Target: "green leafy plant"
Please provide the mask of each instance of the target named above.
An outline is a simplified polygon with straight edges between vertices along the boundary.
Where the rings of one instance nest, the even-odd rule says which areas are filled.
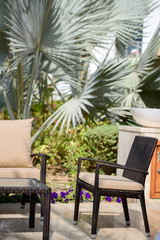
[[[99,126],[95,127],[94,124],[91,129],[89,126],[80,125],[74,129],[70,129],[66,130],[63,134],[59,135],[58,131],[54,131],[54,132],[51,136],[47,130],[40,138],[36,140],[33,146],[33,151],[37,152],[42,152],[47,154],[51,157],[48,161],[49,166],[58,165],[62,167],[66,173],[74,178],[76,176],[78,159],[80,157],[94,158],[98,159],[102,159],[113,162],[116,162],[117,153],[118,135],[118,128],[116,125],[104,124],[98,121]],[[82,166],[84,170],[90,171],[94,170],[95,164],[92,162],[84,161]],[[114,173],[113,169],[110,169],[106,172],[110,174]]]

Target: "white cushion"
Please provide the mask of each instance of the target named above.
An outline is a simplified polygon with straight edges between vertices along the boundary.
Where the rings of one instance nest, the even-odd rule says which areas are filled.
[[[31,154],[31,129],[32,119],[27,119],[25,120],[0,120],[0,167],[32,167],[32,162],[30,154]]]
[[[40,180],[40,170],[36,168],[32,168],[34,167],[30,168],[0,168],[0,178],[35,178],[39,180]]]
[[[101,175],[100,173],[99,178],[99,188],[110,189],[127,190],[134,190],[139,191],[144,190],[144,188],[142,184],[135,182],[126,178],[122,176],[103,175]],[[95,178],[95,174],[93,173],[82,172],[79,174],[79,178],[83,181],[93,186],[94,186]]]

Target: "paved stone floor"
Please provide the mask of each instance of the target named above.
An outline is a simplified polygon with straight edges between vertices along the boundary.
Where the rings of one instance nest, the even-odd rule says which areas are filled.
[[[151,234],[150,238],[145,238],[144,226],[140,207],[139,203],[130,203],[129,208],[131,223],[131,227],[126,227],[123,214],[123,210],[121,204],[117,203],[108,203],[102,202],[100,208],[99,220],[98,225],[98,231],[97,240],[141,240],[148,239],[146,240],[154,239],[158,232],[160,232],[160,204],[157,203],[147,204],[148,217],[149,219]],[[92,203],[80,203],[80,212],[78,225],[73,225],[73,213],[74,205],[73,203],[63,204],[58,203],[51,206],[51,217],[50,236],[50,240],[90,240],[91,222],[92,207]],[[37,203],[36,212],[36,223],[34,229],[28,229],[28,203],[25,209],[21,209],[20,204],[0,204],[0,240],[42,240],[42,230],[43,222],[39,221],[40,213],[40,207]]]

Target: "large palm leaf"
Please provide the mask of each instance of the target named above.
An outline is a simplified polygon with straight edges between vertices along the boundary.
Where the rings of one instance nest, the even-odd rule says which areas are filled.
[[[6,57],[7,58],[9,53],[8,42],[6,39],[6,36],[4,32],[2,31],[0,31],[0,72],[5,70],[4,62],[6,61]]]
[[[5,105],[7,108],[8,112],[11,119],[15,119],[14,112],[14,111],[16,108],[15,94],[14,92],[13,83],[9,77],[3,72],[4,73],[0,74],[0,111]]]
[[[74,96],[60,107],[58,110],[47,119],[36,134],[32,138],[32,143],[40,133],[42,131],[48,127],[54,122],[57,121],[52,131],[61,123],[60,132],[64,127],[68,127],[72,124],[73,128],[78,124],[83,123],[88,118],[92,119],[96,117],[101,118],[104,114],[107,115],[108,107],[112,105],[111,97],[113,97],[113,92],[112,88],[120,81],[121,81],[123,77],[129,74],[131,70],[128,66],[128,63],[125,61],[121,61],[117,62],[117,58],[109,61],[98,66],[96,71],[91,75],[89,79],[84,79],[81,90],[74,91]],[[88,76],[84,71],[84,78]],[[112,90],[112,95],[110,94]]]
[[[7,30],[6,24],[5,26],[6,21],[5,17],[7,16],[7,8],[6,3],[7,5],[8,0],[6,1],[0,0],[0,72],[3,71],[4,71],[4,67],[3,64],[5,61],[8,55],[9,51],[8,44],[7,46],[8,42],[6,38],[6,33],[5,35],[4,31]]]
[[[10,15],[8,18],[8,24],[10,31],[8,31],[10,46],[14,55],[14,64],[16,64],[31,53],[35,52],[35,61],[33,65],[33,69],[23,115],[24,118],[29,117],[30,108],[33,95],[33,90],[35,86],[35,82],[37,77],[38,62],[41,58],[39,56],[40,52],[48,59],[60,68],[76,82],[77,76],[77,72],[81,70],[81,63],[84,55],[86,56],[90,54],[86,52],[89,46],[95,45],[106,40],[106,35],[109,39],[117,36],[122,41],[126,43],[132,40],[139,32],[143,19],[151,5],[151,1],[146,0],[142,2],[138,0],[133,1],[129,0],[116,0],[112,1],[108,0],[101,0],[97,1],[91,0],[79,0],[81,1],[71,0],[67,1],[63,0],[60,1],[56,0],[40,0],[30,1],[26,0],[20,1],[16,0],[11,2],[9,9]]]
[[[13,49],[13,53],[20,53],[14,57],[19,62],[23,56],[24,57],[37,49],[43,52],[45,56],[56,64],[64,69],[71,70],[72,64],[75,68],[80,59],[80,56],[84,54],[83,50],[90,45],[99,43],[106,39],[106,34],[112,33],[114,35],[119,37],[125,43],[132,40],[138,34],[142,26],[139,26],[142,22],[144,18],[151,6],[152,1],[144,0],[146,1],[116,0],[112,1],[108,0],[104,1],[104,0],[95,1],[91,0],[83,1],[85,0],[75,1],[71,0],[67,1],[40,0],[30,1],[25,0],[21,1],[16,0],[15,2],[11,1],[10,12],[10,16],[8,19],[10,30],[9,35],[10,45]]]
[[[160,21],[159,24],[146,50],[142,56],[139,62],[137,67],[137,71],[140,77],[141,77],[141,81],[137,89],[139,93],[139,95],[147,107],[156,107],[160,108],[160,97],[159,99],[160,93],[160,58],[158,58],[157,54],[160,44]]]
[[[159,23],[156,30],[149,43],[145,51],[141,56],[136,68],[136,70],[138,73],[142,78],[146,76],[149,73],[156,69],[158,70],[160,67],[160,60],[157,55],[158,49],[160,45],[160,21]]]
[[[126,107],[136,106],[141,105],[139,106],[156,107],[160,107],[160,101],[159,97],[160,91],[160,60],[157,55],[158,49],[160,45],[160,24],[159,24],[144,53],[141,55],[139,60],[135,67],[133,65],[133,71],[124,81],[120,83],[120,85],[123,90],[121,93],[123,95],[122,100],[122,105]]]
[[[120,81],[122,77],[128,74],[130,71],[123,61],[118,63],[114,60],[110,62],[104,63],[98,67],[96,72],[88,79],[85,61],[89,61],[93,56],[92,49],[97,45],[99,46],[112,42],[117,38],[123,43],[127,44],[133,41],[139,34],[144,18],[153,7],[152,0],[116,0],[112,1],[108,0],[101,0],[97,1],[93,0],[34,0],[35,1],[27,0],[13,0],[8,7],[9,11],[8,22],[8,38],[13,56],[13,64],[10,70],[13,70],[17,64],[30,55],[34,55],[34,59],[31,76],[27,86],[28,88],[24,103],[23,118],[28,118],[32,101],[36,88],[38,88],[37,78],[39,69],[45,71],[48,67],[55,78],[65,81],[70,85],[72,95],[70,99],[47,120],[42,127],[39,132],[44,129],[56,119],[58,120],[56,126],[62,122],[61,129],[66,125],[69,126],[71,122],[74,127],[79,122],[83,122],[85,117],[99,116],[106,114],[106,110],[117,97],[117,93],[114,84]],[[83,79],[79,76],[83,73]]]

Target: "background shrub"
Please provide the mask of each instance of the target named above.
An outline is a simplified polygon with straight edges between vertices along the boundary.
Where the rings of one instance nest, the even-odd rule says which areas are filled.
[[[59,136],[58,131],[55,131],[51,136],[48,130],[40,137],[36,140],[33,146],[33,152],[42,152],[47,154],[51,157],[48,161],[48,166],[58,165],[68,174],[73,177],[76,175],[78,158],[83,157],[101,159],[112,162],[116,162],[117,156],[118,132],[118,128],[116,125],[112,125],[108,124],[98,123],[99,126],[93,127],[84,126],[80,126],[74,129],[69,129]],[[94,162],[83,161],[83,170],[92,171],[94,170],[95,166]],[[108,169],[107,173],[109,174],[114,173],[114,169]],[[106,172],[103,168],[101,172]]]

